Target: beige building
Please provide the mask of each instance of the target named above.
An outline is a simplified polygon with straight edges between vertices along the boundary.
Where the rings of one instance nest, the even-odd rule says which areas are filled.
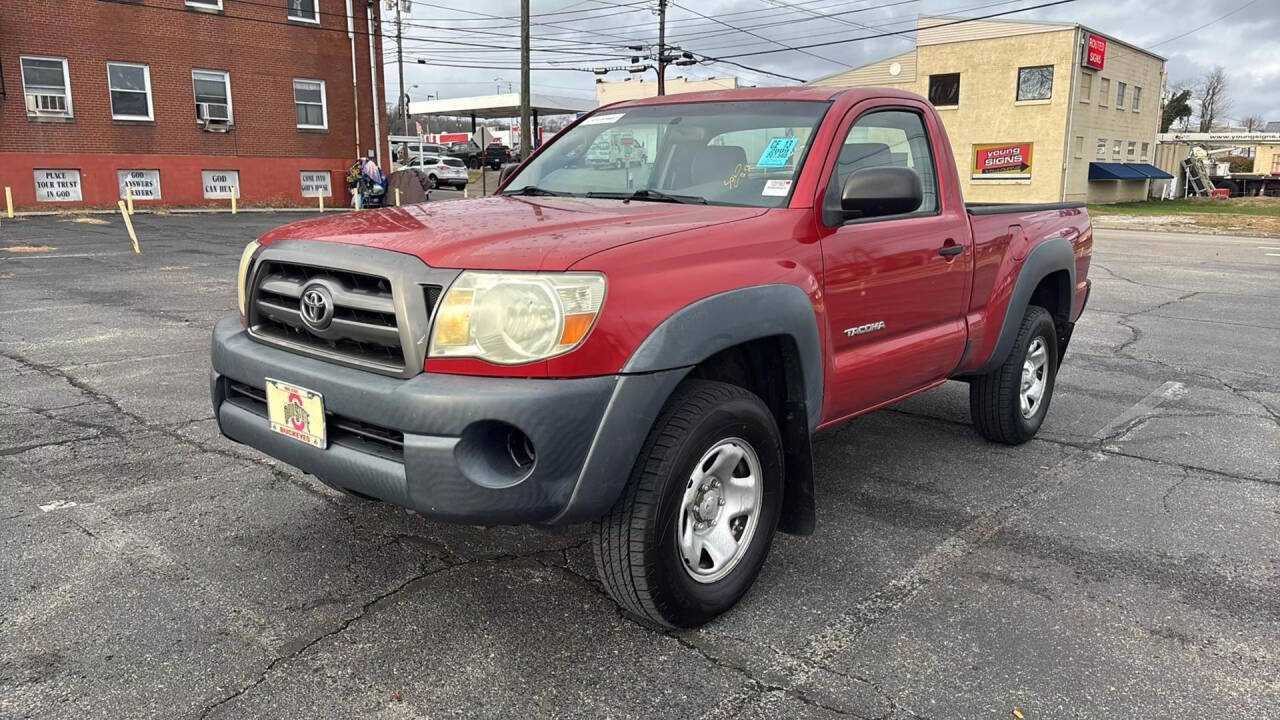
[[[985,20],[956,23],[957,18],[923,16],[918,20],[916,49],[809,83],[824,86],[879,86],[907,90],[929,98],[943,119],[957,162],[966,199],[975,202],[1047,202],[1065,200],[1108,202],[1146,199],[1151,179],[1163,179],[1164,173],[1152,165],[1165,77],[1164,58],[1080,25],[1021,21]]]
[[[600,106],[613,102],[646,98],[658,96],[656,79],[650,80],[633,76],[617,82],[607,82],[597,79],[596,88],[597,99]],[[689,79],[682,77],[670,77],[665,82],[665,93],[669,95],[682,93],[740,88],[738,79],[734,77],[699,79]]]

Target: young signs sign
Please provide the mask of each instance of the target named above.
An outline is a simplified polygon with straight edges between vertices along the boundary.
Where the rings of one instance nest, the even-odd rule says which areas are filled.
[[[976,179],[1026,179],[1032,176],[1032,155],[1033,143],[1005,143],[1003,144],[992,144],[974,145],[974,162],[971,176]]]

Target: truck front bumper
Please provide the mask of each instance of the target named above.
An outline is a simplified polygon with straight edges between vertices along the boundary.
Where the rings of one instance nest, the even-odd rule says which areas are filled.
[[[332,484],[414,510],[430,518],[481,525],[580,523],[600,516],[614,503],[624,486],[644,440],[667,397],[688,371],[683,368],[653,373],[569,379],[494,378],[423,373],[404,380],[305,357],[252,340],[235,316],[220,321],[213,331],[211,397],[220,430],[228,438],[253,447]],[[314,447],[271,430],[261,393],[268,377],[322,394],[329,436],[326,448]],[[534,460],[521,464],[511,455],[511,438],[527,438]]]

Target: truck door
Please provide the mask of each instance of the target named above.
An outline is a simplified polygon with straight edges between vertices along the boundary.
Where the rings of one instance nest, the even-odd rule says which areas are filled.
[[[819,213],[824,263],[824,292],[833,358],[824,420],[834,420],[866,411],[942,380],[955,369],[963,354],[966,338],[964,314],[973,269],[969,221],[957,193],[941,193],[938,155],[946,163],[954,162],[948,149],[935,153],[924,108],[904,100],[862,102],[848,114],[836,136],[842,143],[832,148],[826,164],[828,176],[820,207],[837,209],[844,180],[860,169],[887,165],[914,169],[919,176],[924,190],[922,207],[908,214],[846,220],[829,211]],[[954,171],[948,166],[942,173],[954,179]]]

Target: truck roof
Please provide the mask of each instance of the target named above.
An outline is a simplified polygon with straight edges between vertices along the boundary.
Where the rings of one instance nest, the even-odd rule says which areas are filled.
[[[850,94],[854,101],[867,97],[898,97],[920,99],[916,94],[885,88],[869,88],[793,86],[789,87],[766,87],[729,89],[686,93],[622,101],[606,106],[613,108],[692,102],[742,101],[763,100],[816,101],[829,101],[841,95]]]

